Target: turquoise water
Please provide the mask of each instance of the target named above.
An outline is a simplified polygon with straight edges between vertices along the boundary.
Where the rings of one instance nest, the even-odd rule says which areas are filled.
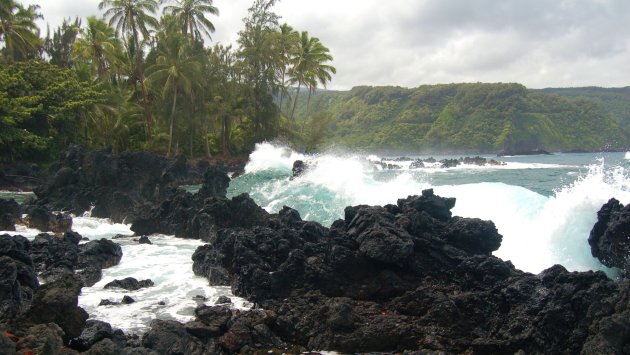
[[[307,156],[295,152],[285,147],[266,143],[258,145],[250,157],[245,174],[233,180],[227,193],[231,196],[245,192],[250,194],[255,201],[269,212],[276,212],[286,205],[299,211],[303,219],[317,221],[327,226],[342,217],[345,206],[358,204],[379,205],[395,203],[398,198],[420,194],[423,189],[433,188],[438,195],[457,198],[454,215],[492,220],[504,237],[502,246],[494,255],[511,260],[517,267],[530,272],[538,272],[558,262],[571,270],[604,270],[612,275],[614,271],[608,270],[591,256],[587,240],[598,210],[610,197],[615,197],[625,204],[630,202],[630,165],[625,153],[579,154],[559,154],[540,156],[486,157],[507,163],[502,166],[462,166],[446,169],[437,167],[410,169],[409,162],[394,162],[400,165],[399,170],[383,170],[372,163],[384,158],[372,156],[331,154]],[[310,167],[302,176],[291,180],[292,163],[297,159],[305,160]]]
[[[4,191],[0,191],[0,199],[13,199],[20,204],[21,204],[25,201],[30,198],[34,198],[36,196],[31,192],[18,192]]]

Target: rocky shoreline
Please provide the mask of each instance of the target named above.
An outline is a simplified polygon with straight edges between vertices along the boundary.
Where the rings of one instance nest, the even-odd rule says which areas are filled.
[[[80,236],[61,223],[57,235],[41,234],[32,241],[22,237],[0,236],[0,347],[9,353],[174,354],[293,353],[331,349],[345,353],[470,354],[543,353],[630,354],[630,286],[627,257],[630,248],[624,236],[630,225],[630,208],[612,200],[602,207],[588,242],[603,264],[622,268],[624,278],[613,282],[601,272],[569,272],[558,264],[536,275],[518,270],[510,263],[490,255],[500,246],[502,238],[491,221],[451,216],[455,200],[434,195],[432,189],[400,200],[395,205],[346,207],[344,217],[327,228],[315,222],[303,221],[297,211],[286,207],[276,214],[266,213],[245,194],[228,199],[225,193],[230,180],[222,167],[200,164],[191,168],[183,158],[168,161],[145,151],[114,156],[104,151],[89,153],[73,146],[51,171],[50,178],[34,189],[39,199],[16,208],[14,203],[0,203],[0,221],[7,227],[20,220],[22,212],[63,210],[79,214],[91,208],[96,215],[131,222],[137,237],[159,232],[207,242],[193,253],[193,272],[208,279],[211,285],[230,285],[234,294],[252,301],[257,306],[249,311],[234,310],[227,305],[198,306],[194,320],[186,323],[156,319],[142,336],[124,333],[99,320],[89,320],[76,301],[82,287],[100,279],[100,269],[116,265],[123,255],[115,242],[103,240],[79,244]],[[194,179],[203,185],[195,195],[176,188],[179,183]],[[119,280],[119,285],[150,285],[148,280]],[[38,276],[47,282],[40,286]]]

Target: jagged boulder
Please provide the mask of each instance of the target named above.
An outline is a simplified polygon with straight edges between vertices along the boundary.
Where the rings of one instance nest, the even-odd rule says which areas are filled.
[[[21,220],[22,213],[20,205],[13,199],[8,200],[0,199],[0,230],[7,231],[15,231],[15,224]]]
[[[123,256],[122,249],[120,245],[108,239],[103,238],[99,240],[93,240],[83,244],[79,245],[79,251],[77,263],[77,268],[90,268],[90,267],[99,269],[108,268],[112,266],[118,265]]]
[[[40,206],[37,206],[28,210],[28,215],[25,219],[27,225],[31,228],[37,229],[44,232],[63,233],[71,230],[72,224],[72,217],[63,213],[53,213],[44,207]]]
[[[30,242],[25,238],[21,236],[11,236],[6,234],[0,236],[0,323],[3,323],[14,318],[28,308],[35,292],[39,287],[37,276],[33,262],[29,254],[30,248]]]
[[[609,267],[616,267],[622,269],[625,276],[630,275],[630,234],[630,205],[624,207],[618,200],[611,198],[608,202],[601,207],[597,214],[598,220],[591,231],[588,240],[591,250],[592,255],[600,260],[605,265]]]
[[[214,166],[209,166],[204,174],[203,184],[197,194],[199,198],[204,199],[210,197],[225,197],[227,192],[229,185],[230,178],[228,176],[226,171],[220,167]]]
[[[132,277],[128,277],[120,280],[117,279],[108,283],[103,287],[107,289],[110,288],[121,288],[130,291],[134,291],[143,288],[154,286],[154,282],[149,279],[139,281]]]
[[[53,268],[62,268],[74,270],[78,260],[79,254],[79,243],[82,237],[77,232],[66,232],[62,235],[53,235],[45,233],[37,235],[31,244],[30,253],[36,266],[38,271],[42,271]]]
[[[60,279],[50,283],[42,285],[35,294],[33,300],[29,309],[17,319],[17,328],[26,329],[33,325],[49,323],[56,323],[63,331],[63,337],[65,342],[77,337],[82,333],[88,316],[87,312],[78,306],[78,296],[80,293],[82,285],[80,278],[74,275],[68,275]]]
[[[197,338],[189,334],[183,324],[175,321],[155,319],[151,323],[151,329],[142,336],[142,346],[153,350],[160,354],[170,355],[181,354],[199,355],[209,353],[219,353],[213,348],[208,350],[205,344]]]
[[[137,213],[168,197],[172,188],[183,182],[191,183],[191,176],[199,180],[200,173],[193,167],[189,167],[184,156],[179,156],[171,161],[156,153],[143,151],[130,152],[114,155],[109,148],[87,153],[81,146],[72,145],[61,156],[59,161],[49,168],[52,178],[38,186],[34,191],[38,198],[31,206],[44,208],[48,210],[63,210],[79,215],[92,208],[92,216],[110,218],[118,222],[124,221],[132,222]]]
[[[79,337],[70,340],[69,346],[74,349],[81,352],[86,351],[98,343],[105,339],[112,341],[119,347],[124,347],[126,344],[125,335],[120,329],[113,329],[109,323],[103,321],[90,319],[86,322],[85,327]],[[93,349],[94,352],[97,349]]]

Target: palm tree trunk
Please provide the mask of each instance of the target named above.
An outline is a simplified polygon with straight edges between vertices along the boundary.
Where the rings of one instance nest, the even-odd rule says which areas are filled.
[[[298,83],[298,87],[296,93],[296,95],[294,101],[293,108],[291,113],[290,120],[293,121],[294,114],[296,107],[297,101],[299,94],[301,86],[301,83]]]
[[[174,91],[173,100],[170,118],[170,122],[169,141],[169,145],[168,150],[167,157],[171,157],[172,146],[173,138],[173,131],[174,127],[175,113],[177,98],[177,83],[175,83],[174,87]]]
[[[229,147],[229,143],[230,131],[231,127],[230,126],[230,117],[229,115],[225,115],[222,121],[222,151],[224,156],[230,156],[231,154]]]
[[[135,18],[131,17],[131,24],[133,31],[135,48],[136,52],[135,54],[136,70],[140,84],[143,102],[142,104],[144,111],[145,121],[145,125],[147,140],[150,144],[152,141],[152,125],[153,121],[152,116],[149,105],[148,94],[144,83],[145,79],[142,64],[141,51],[138,36],[138,30],[136,25]]]
[[[286,90],[286,85],[285,87],[286,82],[285,78],[286,72],[286,68],[283,68],[282,71],[282,83],[281,88],[279,105],[280,113],[282,113],[283,109],[282,105],[283,101],[284,94]]]
[[[307,102],[307,117],[310,111],[310,104],[311,96],[314,90],[310,87],[309,86],[309,90]]]
[[[204,134],[203,134],[206,157],[211,157],[210,148],[209,150],[208,133],[208,128],[209,124],[207,118],[206,119],[203,126],[203,128]]]

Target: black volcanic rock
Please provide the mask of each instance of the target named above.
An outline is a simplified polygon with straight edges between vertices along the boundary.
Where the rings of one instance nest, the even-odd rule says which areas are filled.
[[[36,266],[38,271],[42,271],[56,267],[62,267],[73,270],[77,263],[79,255],[79,248],[78,244],[82,238],[77,232],[67,232],[62,235],[53,235],[44,233],[37,235],[31,244],[31,248],[30,253]]]
[[[177,189],[168,199],[162,202],[159,207],[154,208],[147,213],[136,218],[131,226],[131,230],[140,235],[159,233],[176,235],[176,237],[209,240],[214,238],[218,229],[228,227],[247,227],[265,224],[269,214],[261,208],[246,194],[242,194],[229,199],[222,197],[215,197],[203,198],[199,195],[194,195]]]
[[[132,277],[128,277],[120,280],[117,279],[106,284],[103,288],[120,288],[131,291],[134,291],[142,288],[154,286],[153,280],[148,279],[139,281]]]
[[[209,166],[205,172],[202,186],[198,192],[198,197],[203,199],[210,197],[225,197],[229,186],[229,182],[230,180],[225,170],[219,167],[213,166]]]
[[[508,149],[502,150],[497,153],[497,156],[504,156],[525,155],[551,155],[551,153],[542,149],[538,148],[533,148],[535,149]]]
[[[511,264],[489,254],[500,246],[501,238],[492,222],[450,216],[455,200],[442,198],[424,190],[422,195],[399,200],[397,205],[347,207],[344,220],[337,220],[329,229],[301,219],[287,207],[277,215],[270,216],[266,224],[247,228],[220,228],[212,243],[199,247],[193,256],[193,269],[196,274],[207,277],[211,284],[230,284],[235,294],[246,298],[272,314],[270,323],[255,322],[260,332],[249,326],[237,326],[235,321],[212,329],[228,329],[219,338],[219,344],[228,351],[240,351],[256,343],[256,337],[266,333],[268,341],[257,341],[273,347],[274,339],[313,349],[330,349],[346,353],[369,352],[394,352],[438,350],[451,353],[576,353],[586,349],[595,354],[606,349],[625,349],[629,343],[626,333],[628,302],[618,285],[600,272],[569,272],[558,264],[535,276],[518,270]],[[207,328],[195,325],[196,332],[210,334]],[[617,328],[620,335],[611,336]]]
[[[123,334],[119,331],[115,331],[109,323],[97,320],[91,320],[86,321],[85,327],[79,337],[70,340],[69,346],[74,349],[82,352],[92,348],[93,345],[105,339],[113,340],[121,345],[125,343]]]
[[[39,184],[47,178],[46,174],[36,164],[21,162],[15,162],[8,166],[3,166],[0,170],[0,190],[19,191],[31,191]]]
[[[88,314],[80,307],[78,307],[78,295],[80,294],[82,283],[79,277],[72,275],[68,275],[65,277],[50,283],[42,285],[36,293],[29,309],[16,320],[18,327],[24,329],[31,325],[46,323],[55,323],[60,326],[64,334],[64,341],[67,341],[78,336],[82,333]]]
[[[8,321],[14,318],[26,310],[30,304],[34,293],[39,287],[36,274],[33,267],[32,263],[25,263],[15,258],[5,255],[0,255],[0,324]],[[0,236],[3,239],[6,236]]]
[[[138,241],[139,244],[147,244],[151,245],[152,243],[149,238],[145,235],[144,235],[140,237]]]
[[[7,231],[15,231],[15,224],[21,220],[22,213],[20,205],[16,201],[12,199],[8,200],[0,199],[0,230]]]
[[[306,170],[307,166],[302,160],[297,160],[293,162],[292,171],[292,179],[301,176],[304,172]]]
[[[71,230],[72,224],[72,219],[69,215],[61,213],[53,213],[43,206],[37,206],[28,210],[28,215],[25,220],[27,225],[31,228],[34,228],[44,232],[50,231],[54,233],[63,233]]]
[[[108,268],[117,265],[120,261],[123,255],[121,246],[107,239],[103,238],[99,240],[93,240],[83,244],[79,245],[78,266],[80,268],[94,267],[99,269]]]
[[[142,151],[123,153],[119,155],[113,155],[110,148],[87,153],[81,146],[72,145],[61,156],[59,161],[50,167],[51,178],[37,187],[34,191],[37,196],[31,207],[42,207],[48,210],[63,210],[79,215],[93,207],[92,216],[110,218],[117,222],[124,221],[131,222],[138,212],[165,199],[180,182],[191,182],[192,177],[199,180],[201,175],[194,167],[189,167],[184,156],[178,156],[173,161],[155,153]]]
[[[630,275],[630,205],[624,207],[618,200],[611,198],[608,202],[601,207],[597,214],[598,220],[591,231],[588,239],[593,257],[597,258],[605,265],[609,267],[616,267],[622,269],[625,276]]]
[[[142,336],[142,346],[153,350],[160,354],[183,354],[198,355],[210,353],[218,353],[214,347],[207,349],[205,344],[199,339],[189,334],[184,326],[180,323],[175,321],[154,319],[151,323],[151,329]]]

